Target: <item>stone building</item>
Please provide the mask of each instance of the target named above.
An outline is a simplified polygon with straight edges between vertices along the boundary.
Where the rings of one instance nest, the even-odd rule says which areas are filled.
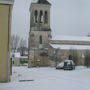
[[[84,36],[57,36],[59,37],[56,36],[54,37],[52,37],[51,41],[50,39],[50,43],[49,54],[48,55],[52,57],[53,55],[55,57],[55,54],[57,58],[53,58],[51,61],[53,61],[54,65],[53,63],[53,66],[56,66],[56,63],[57,61],[60,62],[66,59],[73,59],[73,54],[76,54],[77,60],[79,65],[83,65],[84,63],[85,52],[88,50],[90,50],[90,37]],[[49,64],[52,66],[52,63]]]
[[[42,66],[48,66],[48,60],[47,53],[49,45],[49,39],[51,38],[51,34],[50,21],[50,10],[51,4],[46,0],[39,0],[35,3],[31,3],[30,10],[30,25],[29,40],[29,63],[28,67],[37,66],[37,65]]]
[[[29,58],[28,67],[41,66],[56,66],[57,64],[58,63],[62,61],[62,60],[69,59],[72,53],[71,51],[79,51],[77,52],[78,54],[78,59],[80,60],[79,62],[83,64],[83,61],[80,61],[84,58],[84,54],[87,49],[90,49],[90,37],[82,37],[66,36],[62,36],[56,37],[58,36],[53,37],[55,36],[52,37],[51,33],[50,22],[50,10],[51,4],[46,0],[39,0],[35,3],[31,3],[30,10],[30,24],[29,41],[29,56],[28,56]]]
[[[11,64],[10,57],[10,41],[11,27],[11,20],[12,12],[12,8],[14,1],[15,0],[0,0],[0,82],[9,82],[10,81],[11,67],[10,62]]]

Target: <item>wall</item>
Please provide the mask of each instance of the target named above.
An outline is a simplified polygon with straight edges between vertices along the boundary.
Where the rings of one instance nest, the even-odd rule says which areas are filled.
[[[76,56],[77,60],[76,60],[77,65],[84,65],[84,58],[81,56],[84,55],[84,54],[86,50],[64,50],[64,49],[58,49],[58,48],[55,48],[55,49],[54,48],[50,47],[50,49],[49,49],[49,55],[51,60],[50,60],[50,66],[55,66],[56,62],[59,63],[62,61],[66,59],[69,59],[69,55],[73,55],[74,54],[74,57],[75,55],[78,55]],[[54,57],[52,58],[52,56],[54,56],[54,51],[58,60],[58,62],[56,60]],[[74,52],[73,54],[72,52]],[[75,53],[76,53],[76,54]]]
[[[11,50],[9,48],[10,46],[10,31],[11,27],[10,29],[11,24],[10,20],[11,21],[10,15],[11,11],[10,5],[8,5],[0,4],[0,82],[8,82],[10,79],[10,75],[9,77],[10,73],[10,59],[8,58],[10,53],[11,52],[7,52]]]

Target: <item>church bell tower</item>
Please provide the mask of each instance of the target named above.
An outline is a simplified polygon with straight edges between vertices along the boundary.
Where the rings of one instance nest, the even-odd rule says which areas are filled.
[[[40,54],[40,50],[43,49],[48,48],[49,42],[50,37],[51,39],[51,35],[50,20],[50,10],[51,4],[46,0],[39,0],[35,3],[31,3],[30,10],[30,25],[29,40],[29,57],[30,63],[33,63],[33,65],[36,60],[35,59],[35,55],[36,51]],[[36,59],[38,60],[41,58],[39,57]],[[38,55],[36,55],[38,56],[40,56]]]

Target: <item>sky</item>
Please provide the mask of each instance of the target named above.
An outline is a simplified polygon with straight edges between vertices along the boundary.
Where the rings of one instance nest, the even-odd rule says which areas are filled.
[[[52,4],[51,9],[51,22],[52,36],[61,35],[62,37],[62,35],[66,36],[64,35],[79,36],[86,36],[90,31],[90,0],[47,0]],[[29,34],[30,28],[30,14],[29,9],[31,2],[36,1],[34,0],[15,0],[12,13],[12,34],[18,35],[22,38],[26,39],[28,41]]]

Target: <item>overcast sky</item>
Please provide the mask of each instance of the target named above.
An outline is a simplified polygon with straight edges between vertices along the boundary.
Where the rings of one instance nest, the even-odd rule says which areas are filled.
[[[51,25],[52,33],[54,36],[57,35],[78,35],[82,36],[87,35],[90,31],[90,0],[47,0],[52,3],[51,12]],[[13,7],[12,24],[12,33],[19,35],[19,36],[24,38],[24,39],[28,40],[28,38],[30,27],[30,17],[29,8],[32,1],[35,1],[33,0],[15,0],[14,6]]]

